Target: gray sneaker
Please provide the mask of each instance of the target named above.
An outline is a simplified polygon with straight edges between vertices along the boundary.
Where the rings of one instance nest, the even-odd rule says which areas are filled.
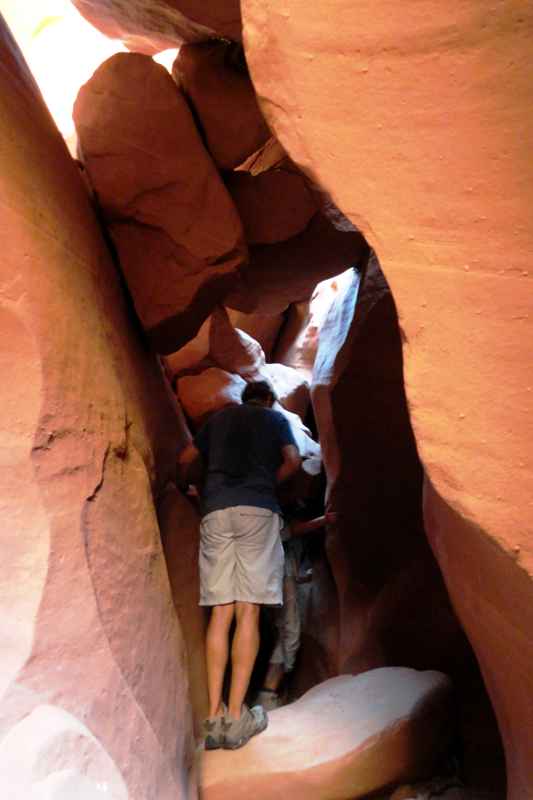
[[[203,729],[205,738],[204,743],[205,750],[214,750],[224,747],[225,734],[224,729],[224,714],[228,711],[224,705],[224,710],[222,715],[204,720]]]
[[[265,730],[268,724],[268,718],[266,713],[262,706],[257,705],[250,708],[244,706],[239,720],[234,720],[226,715],[224,719],[223,730],[224,728],[224,741],[223,745],[224,749],[237,749],[243,746],[255,735],[260,733]]]
[[[279,694],[275,690],[261,689],[257,694],[255,698],[255,704],[260,705],[267,711],[272,711],[282,706],[283,702]]]

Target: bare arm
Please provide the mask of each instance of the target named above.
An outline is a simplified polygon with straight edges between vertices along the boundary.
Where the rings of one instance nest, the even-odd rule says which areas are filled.
[[[292,521],[289,526],[292,537],[297,537],[320,530],[329,524],[336,524],[338,520],[338,514],[335,512],[327,512],[326,514],[307,521]]]
[[[276,477],[276,481],[278,485],[288,480],[296,474],[301,464],[301,460],[297,446],[291,444],[282,447],[282,463],[277,472]]]
[[[201,483],[203,475],[203,463],[200,452],[192,442],[183,449],[179,455],[178,462],[178,472],[180,479],[183,483],[191,483],[196,484]]]

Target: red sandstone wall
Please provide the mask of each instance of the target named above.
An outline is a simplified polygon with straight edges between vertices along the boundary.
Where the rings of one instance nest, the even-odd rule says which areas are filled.
[[[191,725],[183,640],[173,606],[152,498],[172,472],[179,438],[184,436],[168,403],[157,366],[128,314],[118,276],[97,226],[82,180],[45,108],[35,84],[5,26],[0,32],[0,184],[1,212],[0,304],[2,408],[0,500],[3,534],[0,591],[0,796],[104,796],[122,800],[174,800],[195,795],[191,778]]]
[[[427,489],[426,526],[455,607],[476,650],[504,738],[509,780],[508,797],[517,800],[533,795],[533,703],[532,571],[533,565],[531,444],[533,437],[531,406],[532,325],[531,280],[532,93],[531,46],[533,7],[517,0],[485,3],[429,0],[399,4],[390,0],[316,2],[311,15],[305,0],[242,0],[245,45],[252,78],[270,125],[292,158],[329,190],[338,206],[360,227],[376,250],[395,297],[406,338],[404,349],[408,403],[419,451],[434,491]]]

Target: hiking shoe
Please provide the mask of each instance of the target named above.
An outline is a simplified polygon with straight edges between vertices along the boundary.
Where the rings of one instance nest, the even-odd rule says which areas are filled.
[[[225,706],[222,714],[216,717],[205,719],[203,725],[203,729],[205,738],[204,743],[205,750],[213,750],[223,748],[225,736],[224,729],[224,715],[227,710]]]
[[[244,705],[240,719],[234,720],[226,715],[224,719],[223,730],[224,728],[224,741],[223,745],[224,749],[237,749],[243,746],[255,735],[260,733],[265,730],[268,724],[268,718],[266,712],[260,705],[255,705],[251,709]]]
[[[283,706],[283,701],[277,691],[266,689],[260,689],[255,699],[255,704],[260,705],[264,708],[265,711],[271,711]]]

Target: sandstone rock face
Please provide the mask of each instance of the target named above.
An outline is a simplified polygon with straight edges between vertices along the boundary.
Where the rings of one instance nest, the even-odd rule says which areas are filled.
[[[318,211],[303,232],[286,241],[270,245],[258,245],[251,247],[249,263],[240,270],[240,285],[228,295],[225,301],[228,306],[245,312],[278,313],[286,309],[289,304],[310,298],[317,283],[324,279],[343,272],[349,267],[361,263],[366,257],[368,249],[362,235],[353,231],[346,232],[338,230],[328,218]]]
[[[449,734],[449,708],[450,681],[440,672],[422,672],[401,668],[384,668],[367,672],[356,677],[345,675],[318,685],[296,702],[270,713],[268,729],[235,752],[215,751],[200,751],[200,792],[205,800],[245,799],[270,800],[274,797],[316,800],[354,800],[411,776],[415,776],[429,769],[446,744]]]
[[[248,74],[241,48],[229,43],[210,42],[197,45],[185,45],[180,49],[172,71],[176,81],[190,99],[201,125],[210,155],[221,170],[231,170],[243,163],[247,158],[261,148],[272,135],[259,108],[254,89]]]
[[[208,713],[205,656],[205,642],[206,620],[203,609],[199,608],[199,584],[198,561],[200,515],[197,508],[173,486],[169,483],[158,503],[158,518],[174,604],[186,644],[187,664],[196,735],[201,737],[201,723]]]
[[[185,99],[164,68],[145,55],[120,53],[107,60],[80,91],[73,111],[83,159],[114,240],[126,280],[142,323],[160,352],[172,352],[195,335],[202,321],[231,284],[233,273],[246,256],[239,217],[225,188],[201,141]]]
[[[0,621],[3,652],[0,664],[0,795],[4,797],[96,797],[103,780],[115,799],[156,796],[162,800],[187,797],[195,782],[189,770],[192,739],[183,640],[173,607],[152,497],[174,472],[176,449],[186,438],[168,404],[159,368],[128,320],[123,295],[81,179],[6,28],[1,33],[0,192],[3,210],[0,224],[3,246],[0,286],[3,463],[0,485],[3,527],[10,534],[1,559]],[[16,775],[12,770],[15,763],[24,764]]]
[[[533,183],[531,105],[533,75],[530,65],[533,10],[519,2],[487,4],[481,21],[477,2],[407,4],[400,9],[387,2],[316,3],[311,24],[307,5],[300,0],[285,3],[242,0],[248,64],[270,126],[292,158],[322,184],[375,247],[397,301],[406,337],[406,386],[420,454],[438,499],[430,493],[427,509],[428,532],[446,578],[454,604],[475,647],[505,740],[510,799],[533,794],[533,759],[526,731],[533,726],[533,712],[521,699],[531,693],[532,670],[508,681],[511,653],[515,664],[533,661],[533,642],[523,609],[533,605],[530,459],[533,419],[529,411],[533,337],[531,327],[531,187]],[[466,587],[477,584],[480,559],[495,582],[486,581],[474,600]],[[503,574],[513,588],[513,608],[506,602],[510,592],[500,583]],[[500,638],[498,647],[491,647],[492,636]]]
[[[283,241],[302,232],[318,209],[317,202],[304,177],[296,172],[285,169],[273,169],[261,173],[256,176],[243,170],[231,173],[226,179],[226,184],[242,219],[246,241],[250,244],[271,244]]]
[[[73,4],[87,20],[109,37],[122,39],[131,50],[151,55],[165,49],[178,47],[183,41],[202,41],[220,35],[237,41],[241,38],[240,8],[238,0],[205,0],[200,4],[192,0],[159,0],[155,3],[151,0],[131,0],[127,3],[114,0],[72,0]]]
[[[424,535],[421,510],[422,477],[403,388],[401,338],[394,304],[387,284],[374,257],[359,280],[358,275],[338,293],[321,331],[319,348],[313,374],[312,397],[328,482],[328,508],[339,513],[338,523],[328,528],[325,543],[327,566],[318,576],[315,599],[305,630],[301,661],[304,667],[296,682],[300,690],[307,688],[324,675],[324,665],[334,673],[357,672],[393,663],[415,667],[428,666],[448,672],[457,684],[473,681],[476,673],[470,662],[470,651],[450,607],[443,583]],[[310,653],[318,653],[316,672],[312,674]],[[329,629],[318,621],[327,616]]]

